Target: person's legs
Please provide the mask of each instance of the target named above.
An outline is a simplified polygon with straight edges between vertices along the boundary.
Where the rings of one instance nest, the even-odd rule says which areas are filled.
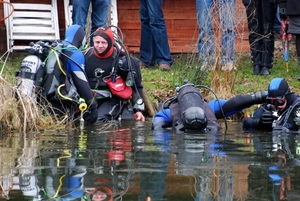
[[[260,74],[265,75],[267,75],[271,72],[269,72],[273,65],[274,49],[274,23],[277,6],[272,3],[268,1],[262,1],[263,24],[263,39],[262,62],[262,69],[260,73]]]
[[[81,26],[81,27],[85,29],[88,12],[90,3],[90,0],[84,0],[86,1],[78,0],[73,0],[72,3],[73,7],[72,12],[72,18],[73,24],[77,24]]]
[[[118,116],[122,113],[122,107],[121,109],[122,101],[120,100],[114,99],[110,99],[107,101],[103,102],[97,105],[99,105],[98,109],[98,121],[101,122],[107,122],[115,120],[117,120]]]
[[[91,30],[91,35],[98,27],[106,25],[107,22],[108,12],[110,4],[110,0],[92,0],[92,6],[91,23],[92,21]],[[91,47],[92,45],[92,39],[91,41]]]
[[[249,36],[249,41],[251,54],[252,62],[253,68],[254,66],[253,73],[255,75],[259,74],[261,70],[261,27],[261,16],[260,18],[261,9],[260,0],[256,0],[246,1],[243,0],[244,5],[246,10],[248,24]]]
[[[150,66],[154,66],[155,64],[155,42],[151,31],[150,24],[150,19],[148,11],[148,6],[149,0],[140,0],[140,12],[141,28],[141,32],[140,51],[140,61],[143,65]]]
[[[213,0],[196,0],[196,4],[197,18],[199,28],[198,49],[199,57],[200,61],[205,62],[212,63],[213,61],[213,57],[212,57],[214,50],[215,46],[215,42],[212,30],[213,7]]]
[[[296,34],[296,43],[295,41],[297,55],[298,59],[298,65],[300,69],[300,34]],[[297,79],[300,80],[300,74]]]
[[[296,39],[295,43],[296,47],[297,56],[299,60],[298,59],[298,64],[300,67],[300,34],[295,34],[296,38]]]
[[[222,29],[222,39],[221,50],[222,56],[221,61],[223,66],[228,66],[229,67],[223,70],[231,70],[234,68],[233,64],[234,60],[235,32],[234,26],[235,26],[234,16],[234,12],[235,0],[218,0],[217,3],[219,17]],[[229,64],[231,64],[230,68]]]
[[[150,30],[152,34],[153,40],[154,43],[152,47],[155,48],[155,58],[157,61],[159,65],[164,64],[166,64],[170,66],[172,65],[172,59],[169,46],[168,41],[167,31],[165,22],[162,8],[163,0],[148,0],[147,4],[148,8]]]
[[[298,60],[298,65],[300,70],[300,15],[293,15],[289,16],[288,21],[289,23],[286,38],[291,44],[292,36],[293,34],[295,37],[295,42],[296,52]],[[297,79],[300,81],[300,74]],[[282,22],[285,23],[285,21]]]

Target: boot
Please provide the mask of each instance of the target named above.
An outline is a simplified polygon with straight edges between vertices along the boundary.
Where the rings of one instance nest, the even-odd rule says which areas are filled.
[[[253,71],[254,76],[255,75],[258,75],[260,73],[261,69],[261,67],[259,65],[255,65]]]

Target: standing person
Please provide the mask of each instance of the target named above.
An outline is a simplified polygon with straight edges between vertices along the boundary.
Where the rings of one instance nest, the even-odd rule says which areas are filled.
[[[296,36],[296,43],[295,41],[297,55],[298,59],[298,65],[300,68],[300,1],[296,0],[281,0],[279,1],[280,13],[280,17],[284,20],[288,18],[289,24],[287,32]],[[300,74],[297,79],[300,81]]]
[[[277,8],[277,4],[275,0],[243,0],[243,3],[246,9],[247,18],[248,22],[249,36],[249,41],[254,75],[269,75],[270,71],[273,66],[274,48],[274,24]]]
[[[235,24],[234,19],[234,12],[235,0],[196,0],[196,4],[197,18],[199,26],[199,37],[198,46],[199,58],[202,63],[202,69],[212,69],[214,58],[211,56],[214,55],[215,47],[215,43],[214,34],[212,30],[213,13],[215,3],[217,9],[222,31],[221,54],[221,58],[222,70],[231,70],[235,69],[234,62],[235,29],[234,28]]]
[[[140,0],[140,10],[141,30],[140,53],[140,61],[139,66],[150,67],[154,66],[157,62],[159,66],[159,69],[169,71],[171,71],[172,59],[169,46],[168,41],[167,31],[162,8],[163,0]]]
[[[86,66],[85,70],[91,87],[97,95],[98,109],[98,121],[103,122],[108,122],[119,119],[124,109],[133,101],[133,116],[136,121],[145,121],[145,117],[143,116],[144,104],[141,98],[143,86],[142,83],[142,78],[138,62],[138,60],[128,55],[127,51],[125,52],[117,47],[114,46],[114,35],[110,27],[106,26],[102,27],[99,27],[92,35],[94,46],[85,51]],[[132,86],[127,85],[128,80],[132,81]],[[136,95],[136,98],[132,99],[133,95]]]
[[[73,9],[72,12],[72,18],[73,24],[77,24],[86,29],[86,23],[90,4],[92,3],[91,23],[91,35],[98,27],[106,25],[108,16],[108,12],[110,4],[110,0],[72,0]],[[91,38],[90,45],[91,46],[93,46],[93,42]]]

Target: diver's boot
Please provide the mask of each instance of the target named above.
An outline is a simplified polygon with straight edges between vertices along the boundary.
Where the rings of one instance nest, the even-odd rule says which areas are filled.
[[[268,92],[266,91],[258,91],[260,92],[255,92],[250,94],[252,98],[252,103],[255,104],[260,104],[264,103],[268,94]]]

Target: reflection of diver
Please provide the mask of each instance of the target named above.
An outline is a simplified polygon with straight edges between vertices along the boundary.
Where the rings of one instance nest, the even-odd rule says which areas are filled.
[[[56,166],[46,168],[44,174],[41,169],[37,171],[31,175],[21,175],[19,178],[20,183],[19,185],[25,199],[30,200],[58,199],[64,201],[70,200],[74,200],[83,196],[84,192],[83,180],[85,173],[85,168],[81,167],[72,167],[67,165],[66,168],[60,169]],[[66,164],[70,164],[69,160],[73,160],[68,157]]]
[[[105,171],[101,174],[97,174],[96,175],[94,171],[89,171],[85,179],[85,189],[87,200],[98,201],[113,201],[113,193],[115,193],[114,186],[114,182],[115,178],[113,174],[108,174],[110,173]]]
[[[254,143],[256,151],[262,153],[263,159],[266,159],[266,163],[261,163],[253,164],[249,165],[250,174],[248,175],[249,197],[261,196],[259,197],[275,201],[284,200],[288,200],[288,195],[293,193],[294,198],[298,200],[300,199],[299,193],[295,194],[291,191],[295,187],[290,175],[297,174],[299,171],[299,159],[297,159],[294,135],[289,133],[288,135],[283,133],[279,134],[273,133],[273,134],[255,137],[256,139]]]
[[[39,172],[40,170],[35,167],[37,165],[38,159],[37,160],[38,155],[38,151],[37,146],[38,144],[35,137],[32,138],[24,140],[23,144],[22,153],[23,154],[18,157],[18,163],[17,167],[19,179],[19,186],[25,200],[41,200],[41,195],[40,197],[39,192],[41,188],[43,180],[40,175]],[[22,142],[20,142],[21,147]]]
[[[192,134],[184,133],[186,134],[176,136],[177,141],[173,143],[180,145],[177,150],[173,149],[172,150],[176,155],[176,173],[189,177],[195,180],[197,187],[195,192],[191,192],[191,194],[196,193],[195,200],[199,201],[202,200],[233,200],[233,185],[232,164],[228,162],[229,158],[224,150],[227,148],[222,135],[214,134]]]
[[[136,167],[140,169],[140,192],[138,198],[139,201],[152,200],[152,201],[163,200],[163,196],[165,191],[166,186],[165,179],[168,173],[167,167],[168,167],[170,159],[169,144],[170,134],[168,130],[161,130],[156,132],[154,130],[153,135],[149,135],[137,136],[137,144],[134,146],[137,151],[135,155],[136,157],[135,164],[140,164]]]
[[[84,188],[83,184],[84,176],[86,172],[86,167],[82,166],[76,166],[75,159],[69,152],[65,152],[65,155],[55,158],[41,158],[41,161],[44,166],[45,167],[37,169],[35,166],[35,170],[30,173],[32,174],[20,174],[19,178],[20,188],[23,194],[23,197],[27,200],[35,201],[42,200],[59,200],[64,201],[75,200],[82,197],[84,194]],[[21,168],[20,173],[24,172]]]
[[[88,135],[87,140],[87,149],[84,151],[87,153],[82,155],[88,155],[91,160],[91,164],[89,168],[85,177],[85,193],[87,200],[100,201],[100,200],[111,201],[114,199],[120,199],[127,191],[130,186],[129,180],[133,173],[129,171],[132,167],[132,161],[131,157],[132,147],[132,138],[129,129],[119,129],[111,132],[99,135]],[[128,169],[128,171],[120,171],[118,170]]]
[[[49,161],[50,168],[45,169],[45,179],[44,190],[43,192],[46,198],[50,199],[73,200],[80,198],[84,195],[84,177],[86,173],[86,167],[82,166],[76,166],[76,159],[72,157],[64,159],[63,160],[64,156],[63,156],[56,159],[52,158]]]

